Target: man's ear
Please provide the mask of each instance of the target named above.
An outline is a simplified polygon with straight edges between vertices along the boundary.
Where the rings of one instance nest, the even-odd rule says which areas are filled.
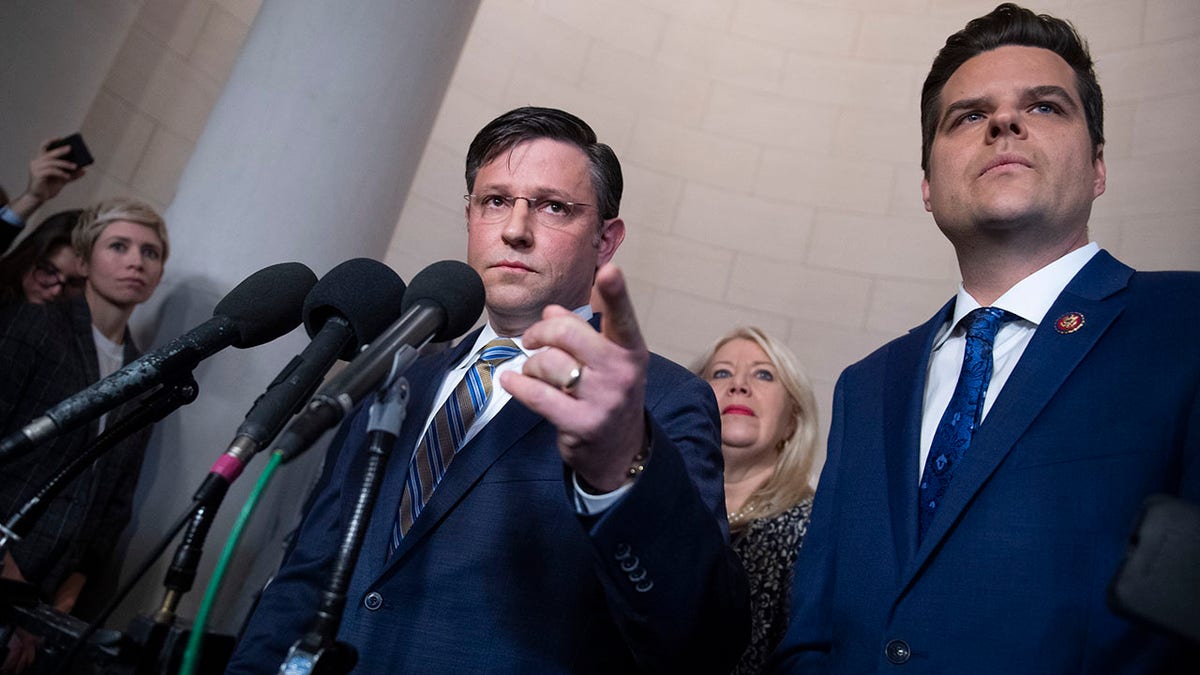
[[[927,177],[923,177],[921,183],[921,190],[923,203],[926,211],[932,213],[930,197],[930,185]]]
[[[606,221],[601,225],[597,239],[598,256],[597,263],[597,269],[610,261],[625,237],[625,226],[623,220],[619,218],[615,218]]]
[[[1095,157],[1093,164],[1095,174],[1094,187],[1094,198],[1099,196],[1105,192],[1106,186],[1106,166],[1103,154],[1103,145],[1099,145],[1096,150]]]

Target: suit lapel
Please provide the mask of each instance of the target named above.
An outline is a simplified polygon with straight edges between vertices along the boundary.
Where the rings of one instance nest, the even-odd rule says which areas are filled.
[[[77,353],[81,356],[87,382],[92,383],[99,380],[99,367],[90,313],[86,300],[82,297],[71,299],[70,315],[73,328],[72,337]]]
[[[459,451],[419,517],[385,565],[386,550],[368,562],[375,578],[396,566],[430,534],[497,460],[539,424],[546,421],[515,399],[510,399],[488,424]],[[399,502],[412,451],[418,441],[417,435],[425,430],[420,429],[404,436],[396,445],[403,462],[392,461],[380,500],[388,517],[374,520],[387,520],[386,527],[373,521],[370,535],[373,541],[386,543],[389,536],[395,509]],[[474,333],[462,341],[430,379],[427,398],[431,399],[449,367],[462,359],[478,337],[478,333]],[[404,425],[409,429],[422,426],[432,406],[432,400],[424,400],[422,418],[417,423]],[[594,328],[599,329],[601,315],[597,312],[589,322]]]
[[[934,338],[952,313],[954,304],[952,299],[930,320],[893,344],[887,356],[884,389],[885,422],[883,428],[890,512],[897,557],[902,567],[912,559],[917,547],[917,498],[919,450],[924,392],[929,358]]]
[[[1039,326],[1008,381],[972,440],[967,457],[955,475],[918,550],[912,571],[916,573],[960,518],[964,510],[1078,365],[1124,309],[1124,300],[1111,296],[1126,286],[1133,271],[1102,250],[1073,279],[1055,301]],[[1055,329],[1058,318],[1070,312],[1077,312],[1084,317],[1084,324],[1075,332],[1063,333]]]
[[[411,549],[420,544],[483,476],[490,466],[543,419],[514,399],[507,402],[502,409],[475,438],[472,438],[458,453],[430,499],[392,557],[389,567],[400,562]]]
[[[413,452],[424,429],[424,424],[432,409],[436,394],[449,368],[456,364],[474,344],[478,333],[472,333],[454,348],[418,362],[405,377],[411,385],[405,420],[393,448],[370,522],[359,564],[373,580],[386,568],[388,544]],[[359,435],[353,445],[353,450],[358,456],[348,476],[350,485],[357,487],[360,483],[366,447],[366,437]],[[348,514],[353,508],[355,495],[346,495],[343,499],[343,513]]]

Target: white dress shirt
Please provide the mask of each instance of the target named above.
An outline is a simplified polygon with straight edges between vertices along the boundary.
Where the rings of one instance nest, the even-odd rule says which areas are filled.
[[[985,418],[1047,312],[1066,286],[1100,249],[1097,243],[1092,242],[1063,256],[1020,281],[1001,296],[992,305],[1018,317],[1003,324],[996,336],[993,348],[993,371],[982,408],[981,421]],[[962,318],[981,306],[959,283],[952,319],[942,327],[934,341],[928,368],[923,404],[919,465],[919,474],[923,472],[936,429],[949,403],[957,383],[964,355],[966,326],[960,324]]]

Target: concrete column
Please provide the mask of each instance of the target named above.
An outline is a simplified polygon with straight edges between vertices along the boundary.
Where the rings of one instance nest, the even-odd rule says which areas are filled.
[[[181,180],[175,200],[166,213],[172,241],[163,285],[137,322],[154,328],[151,344],[162,344],[209,318],[215,303],[241,279],[266,265],[286,261],[302,261],[320,275],[339,262],[355,256],[382,257],[478,3],[474,0],[408,2],[361,0],[351,3],[266,0]],[[191,494],[228,443],[246,411],[284,364],[309,342],[302,328],[275,342],[246,351],[226,350],[196,368],[200,398],[159,425],[146,459],[122,571],[123,579],[191,500]],[[281,537],[291,528],[324,450],[318,447],[301,461],[278,472],[247,533],[213,618],[216,630],[235,631],[257,590],[279,562]],[[230,492],[208,539],[199,581],[180,608],[181,617],[192,618],[229,529],[266,460],[260,456]],[[151,610],[161,597],[162,562],[109,624],[121,629],[132,614]]]

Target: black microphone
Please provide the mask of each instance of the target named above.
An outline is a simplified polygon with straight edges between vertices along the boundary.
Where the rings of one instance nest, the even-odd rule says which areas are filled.
[[[196,501],[207,501],[216,487],[212,481],[224,481],[226,486],[238,477],[249,460],[277,435],[289,418],[296,413],[311,396],[337,359],[352,360],[360,348],[371,342],[400,314],[405,291],[405,283],[389,266],[369,258],[355,258],[344,262],[333,268],[312,288],[304,302],[304,324],[312,340],[304,350],[290,361],[256,401],[237,430],[228,450],[213,465],[209,476],[196,494]]]
[[[485,291],[479,275],[466,263],[448,260],[432,264],[414,276],[404,298],[403,315],[345,369],[326,384],[280,435],[274,449],[283,453],[283,463],[292,460],[306,449],[327,430],[333,427],[369,393],[379,386],[392,369],[394,357],[404,347],[419,348],[432,339],[443,341],[454,339],[467,331],[481,315],[485,300]]]
[[[164,346],[148,353],[86,389],[61,402],[21,429],[0,441],[0,464],[28,453],[39,443],[86,424],[112,409],[172,377],[189,372],[202,360],[228,346],[248,348],[273,340],[299,326],[304,298],[316,282],[314,273],[303,264],[292,262],[269,266],[249,276],[228,293],[215,307],[212,318]]]

